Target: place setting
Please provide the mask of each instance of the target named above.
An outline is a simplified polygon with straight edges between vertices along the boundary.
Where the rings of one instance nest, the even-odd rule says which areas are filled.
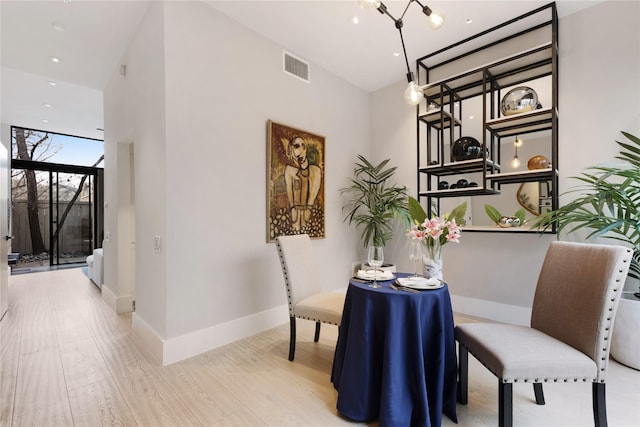
[[[444,282],[437,278],[427,278],[419,276],[408,276],[410,277],[397,278],[394,283],[399,286],[412,289],[419,290],[423,290],[438,289],[444,286]]]

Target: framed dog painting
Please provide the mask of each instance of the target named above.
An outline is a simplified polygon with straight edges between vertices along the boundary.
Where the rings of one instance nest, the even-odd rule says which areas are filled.
[[[325,238],[325,203],[324,199],[325,155],[325,137],[268,120],[267,126],[267,242],[273,242],[279,235],[307,234],[312,238]]]

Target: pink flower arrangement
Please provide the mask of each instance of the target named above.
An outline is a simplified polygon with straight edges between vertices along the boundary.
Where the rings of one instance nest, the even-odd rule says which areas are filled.
[[[407,231],[407,235],[415,240],[421,241],[432,259],[439,258],[441,249],[443,245],[449,242],[459,243],[461,231],[456,222],[455,218],[448,219],[446,215],[445,217],[439,217],[427,218],[421,223],[416,220],[411,229]]]
[[[465,225],[464,217],[466,210],[466,202],[464,202],[442,217],[433,216],[432,218],[428,218],[426,213],[420,204],[416,199],[409,197],[408,200],[409,209],[413,222],[411,229],[407,230],[407,236],[414,240],[420,241],[423,245],[431,259],[440,259],[442,246],[449,242],[459,243],[461,232],[459,225]]]

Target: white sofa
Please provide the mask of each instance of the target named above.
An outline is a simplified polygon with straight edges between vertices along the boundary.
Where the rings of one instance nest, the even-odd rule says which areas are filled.
[[[103,283],[103,248],[99,248],[94,250],[92,255],[88,256],[86,260],[88,268],[88,276],[96,285],[101,286]]]

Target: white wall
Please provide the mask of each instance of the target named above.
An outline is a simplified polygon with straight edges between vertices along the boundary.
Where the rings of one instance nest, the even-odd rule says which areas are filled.
[[[577,182],[568,177],[577,175],[586,167],[601,162],[611,161],[618,150],[615,140],[622,140],[621,129],[638,135],[640,130],[640,34],[638,24],[640,2],[609,1],[561,19],[559,38],[559,105],[560,117],[559,150],[560,190],[562,193]],[[444,272],[454,298],[454,310],[519,323],[526,323],[541,263],[548,244],[556,236],[467,232],[463,234],[459,245],[451,244],[444,248]],[[407,84],[403,81],[372,94],[372,117],[373,153],[380,158],[391,158],[394,163],[404,165],[399,174],[405,184],[415,189],[415,110],[401,105],[402,93]],[[398,253],[397,265],[404,270],[411,268],[407,257]],[[392,244],[402,248],[402,236]],[[579,236],[562,237],[564,239],[579,240]]]
[[[135,155],[134,173],[136,197],[135,207],[137,252],[136,257],[136,282],[135,286],[136,316],[147,324],[160,336],[165,336],[167,328],[166,309],[166,251],[158,254],[153,251],[153,235],[166,236],[166,210],[167,202],[165,162],[166,140],[164,49],[164,7],[154,3],[122,61],[126,66],[126,76],[116,71],[104,91],[105,107],[105,201],[109,207],[105,209],[105,233],[110,232],[110,240],[104,244],[105,280],[103,294],[111,294],[117,299],[129,299],[134,291],[131,284],[117,280],[127,262],[121,258],[129,253],[117,250],[129,242],[131,238],[121,221],[128,216],[125,211],[131,207],[118,189],[119,181],[118,155],[117,144],[133,142]]]
[[[153,350],[167,364],[286,321],[283,281],[274,245],[266,243],[266,123],[269,119],[326,136],[326,238],[312,241],[321,265],[326,289],[344,288],[353,261],[362,257],[356,232],[343,223],[339,191],[352,173],[355,156],[360,152],[376,162],[388,157],[398,167],[397,182],[416,190],[415,111],[402,103],[403,81],[369,95],[331,75],[312,63],[310,85],[282,73],[282,48],[269,42],[200,2],[171,2],[154,5],[122,62],[127,64],[127,77],[115,74],[105,91],[106,202],[106,231],[119,230],[115,143],[132,141],[135,148],[136,236],[137,246],[134,326],[152,338]],[[619,129],[639,132],[638,2],[608,2],[561,20],[560,47],[560,153],[561,189],[569,188],[567,177],[596,162],[613,157]],[[464,233],[461,244],[445,248],[445,274],[454,295],[454,310],[525,324],[542,258],[553,236]],[[134,291],[117,283],[118,260],[113,241],[105,246],[105,286],[119,299]],[[411,268],[404,249],[405,240],[401,229],[386,253],[403,271]],[[162,253],[153,252],[153,235],[162,236]]]
[[[282,47],[272,44],[201,2],[170,2],[154,5],[126,56],[127,78],[115,75],[105,93],[107,118],[104,123],[107,146],[126,139],[135,142],[136,237],[136,308],[133,324],[161,342],[155,349],[166,364],[287,321],[284,284],[274,243],[266,243],[266,125],[268,119],[326,136],[325,192],[326,238],[312,241],[322,269],[325,289],[345,288],[353,260],[359,259],[357,234],[342,222],[342,202],[338,189],[346,185],[358,153],[370,153],[369,94],[329,74],[316,64],[311,64],[311,83],[305,83],[282,72]],[[154,234],[163,236],[163,254],[154,254],[152,245]],[[108,181],[107,201],[117,203],[114,181]],[[156,68],[154,76],[137,69],[146,61]],[[110,206],[106,227],[114,227],[115,215]],[[107,162],[105,176],[116,167]],[[117,267],[108,266],[113,278]],[[116,111],[126,105],[127,114]],[[137,86],[135,98],[130,91]]]

